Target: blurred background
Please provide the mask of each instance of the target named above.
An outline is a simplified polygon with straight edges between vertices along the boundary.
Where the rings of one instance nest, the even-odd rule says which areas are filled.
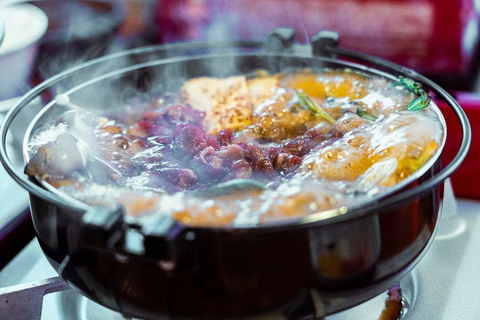
[[[264,39],[270,30],[279,26],[295,28],[298,42],[306,43],[320,30],[334,30],[339,32],[342,46],[384,58],[412,68],[425,74],[449,89],[472,91],[476,88],[479,65],[478,60],[479,2],[472,0],[346,0],[342,1],[332,0],[38,0],[26,2],[41,9],[48,18],[48,28],[39,41],[40,47],[33,71],[35,83],[72,65],[112,52],[145,45],[197,40],[214,41],[241,39]],[[25,1],[3,0],[3,6],[12,3]]]

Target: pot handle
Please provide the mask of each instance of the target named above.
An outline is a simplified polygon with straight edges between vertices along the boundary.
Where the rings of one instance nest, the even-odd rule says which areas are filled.
[[[123,221],[124,212],[123,208],[118,205],[111,207],[93,207],[84,213],[81,220],[83,234],[82,241],[82,245],[95,247],[98,246],[117,247],[124,242],[125,235],[124,220]]]
[[[144,243],[145,255],[168,261],[172,261],[176,260],[177,256],[176,244],[181,237],[184,228],[174,220],[173,217],[164,215],[158,215],[152,223],[144,223],[140,231],[144,238]]]
[[[98,248],[102,248],[106,250],[127,255],[132,255],[141,254],[145,256],[165,262],[165,265],[171,265],[177,267],[185,265],[185,257],[184,252],[192,243],[196,239],[196,234],[191,230],[180,224],[170,216],[158,214],[153,220],[146,222],[141,225],[133,223],[127,223],[124,219],[125,214],[123,206],[118,205],[113,206],[93,207],[85,212],[81,219],[82,234],[80,242],[76,250],[82,251],[82,247]],[[137,239],[139,236],[143,238],[143,242],[139,243]]]
[[[313,55],[317,55],[336,58],[338,56],[359,61],[365,64],[372,65],[380,68],[396,76],[404,76],[422,84],[436,94],[437,98],[443,99],[457,116],[462,128],[462,141],[457,153],[452,161],[432,178],[413,188],[384,200],[381,207],[386,206],[394,205],[413,198],[428,191],[445,180],[458,168],[465,158],[468,152],[471,142],[471,128],[466,114],[456,100],[447,92],[434,82],[413,70],[374,56],[339,47],[339,34],[332,31],[321,31],[312,38],[312,51]],[[371,208],[367,206],[366,210]]]
[[[292,28],[280,27],[275,29],[271,32],[270,32],[264,44],[265,50],[270,51],[291,51],[295,38],[295,32]]]

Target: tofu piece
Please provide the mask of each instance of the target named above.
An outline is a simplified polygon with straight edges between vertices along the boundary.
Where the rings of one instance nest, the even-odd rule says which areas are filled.
[[[248,89],[250,94],[252,104],[254,109],[260,104],[273,97],[276,91],[280,86],[280,84],[278,76],[268,76],[266,77],[262,77],[250,79],[247,80]]]
[[[192,107],[198,110],[206,112],[204,125],[208,134],[216,135],[221,131],[227,129],[233,132],[239,131],[247,127],[252,124],[252,117],[255,106],[260,103],[273,96],[274,92],[274,88],[278,88],[280,84],[276,76],[257,78],[248,81],[245,76],[235,76],[227,78],[210,78],[206,77],[191,79],[184,84],[181,89],[181,94]]]
[[[206,112],[204,125],[208,134],[216,135],[223,130],[228,129],[234,132],[241,130],[251,124],[253,109],[245,76],[237,76],[228,78],[207,78],[205,77],[192,79],[188,81],[182,86],[181,91],[182,96],[191,104],[194,109]]]

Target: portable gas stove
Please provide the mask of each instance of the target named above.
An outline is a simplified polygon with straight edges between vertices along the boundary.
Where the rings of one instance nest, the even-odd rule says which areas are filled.
[[[436,238],[426,255],[415,269],[400,283],[404,300],[403,319],[476,319],[480,310],[477,301],[480,277],[479,269],[480,265],[480,233],[476,232],[480,226],[480,202],[463,200],[455,200],[449,184],[447,182],[443,215]],[[0,273],[0,313],[2,319],[58,320],[63,319],[101,320],[128,319],[119,314],[89,300],[72,289],[60,279],[43,254],[37,241],[33,239]],[[353,308],[325,318],[327,320],[354,319],[377,319],[384,307],[386,294],[382,294],[373,299]],[[272,314],[265,317],[267,319],[283,318],[280,316]]]

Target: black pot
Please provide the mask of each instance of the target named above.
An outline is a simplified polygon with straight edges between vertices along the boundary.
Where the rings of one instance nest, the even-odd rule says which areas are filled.
[[[160,219],[148,225],[140,225],[125,218],[120,208],[96,208],[80,203],[36,180],[30,180],[12,165],[3,144],[0,150],[1,160],[12,177],[30,192],[32,216],[40,245],[54,268],[72,286],[96,302],[130,316],[152,319],[184,318],[246,318],[262,314],[298,319],[305,315],[319,317],[337,312],[369,299],[385,290],[398,281],[420,260],[433,240],[438,222],[443,196],[443,181],[462,163],[470,143],[470,129],[465,115],[460,107],[444,90],[415,72],[376,58],[338,48],[336,34],[322,32],[313,39],[312,48],[293,44],[293,34],[288,30],[276,30],[265,44],[254,42],[240,42],[224,44],[185,44],[143,48],[101,58],[53,77],[28,93],[8,115],[2,127],[1,138],[3,142],[15,119],[35,97],[47,90],[61,90],[68,93],[72,99],[92,108],[113,107],[112,98],[150,95],[156,91],[175,90],[186,79],[199,76],[227,76],[262,69],[275,72],[298,68],[322,69],[326,67],[346,67],[394,79],[401,74],[419,82],[448,103],[462,124],[464,136],[456,158],[443,169],[440,163],[440,151],[420,170],[389,192],[362,206],[336,209],[273,225],[244,228],[196,228],[179,225],[168,219]],[[31,131],[64,110],[52,101],[32,120]],[[338,59],[332,55],[339,55],[365,63],[362,65]],[[104,88],[122,88],[118,93]]]

